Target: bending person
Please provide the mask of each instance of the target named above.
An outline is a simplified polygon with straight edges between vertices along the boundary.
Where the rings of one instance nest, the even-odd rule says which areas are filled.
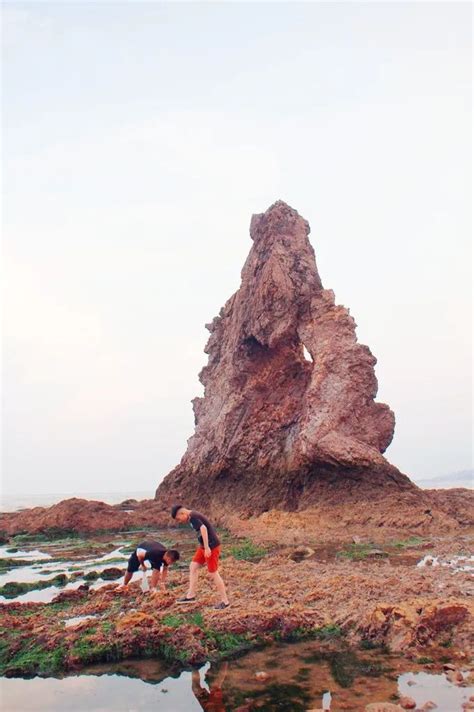
[[[158,541],[149,539],[140,543],[130,557],[124,579],[123,586],[127,586],[132,578],[134,573],[140,569],[146,571],[145,561],[149,561],[152,569],[151,584],[152,589],[156,588],[159,582],[161,590],[166,590],[166,583],[168,567],[180,559],[179,551],[172,549],[168,549]]]

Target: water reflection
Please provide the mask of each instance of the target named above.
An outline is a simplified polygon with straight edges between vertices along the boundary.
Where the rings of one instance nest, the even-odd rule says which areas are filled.
[[[158,685],[116,674],[104,674],[100,676],[88,675],[73,676],[62,679],[48,678],[44,679],[36,678],[28,680],[10,679],[0,679],[2,695],[2,709],[11,712],[62,712],[66,709],[70,712],[134,712],[150,712],[154,710],[161,712],[198,712],[202,709],[191,693],[191,673],[185,672],[178,678],[166,678]]]
[[[305,712],[310,709],[337,710],[362,710],[371,702],[387,702],[402,694],[412,697],[421,709],[429,700],[437,705],[436,712],[462,712],[462,706],[474,692],[472,688],[455,686],[442,674],[406,671],[407,660],[391,657],[389,662],[401,670],[394,675],[394,667],[381,677],[356,676],[346,688],[336,681],[327,662],[320,658],[301,666],[308,659],[311,648],[308,644],[277,645],[271,649],[253,652],[244,657],[217,665],[208,663],[200,669],[183,671],[156,659],[124,661],[120,663],[89,666],[82,674],[63,678],[1,679],[2,709],[14,712],[84,712],[189,712],[225,712],[241,709],[250,712]],[[256,670],[268,672],[264,682],[256,676]]]
[[[223,662],[214,677],[207,681],[206,671],[203,676],[204,684],[201,681],[201,670],[205,671],[205,668],[192,671],[192,692],[202,708],[205,712],[226,712],[226,708],[224,704],[223,692],[222,688],[228,671],[228,662]]]

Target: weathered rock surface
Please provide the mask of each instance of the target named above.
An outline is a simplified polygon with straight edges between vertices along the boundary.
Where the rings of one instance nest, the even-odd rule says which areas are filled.
[[[364,631],[368,638],[373,639],[383,635],[384,642],[394,651],[402,650],[414,645],[426,646],[441,633],[466,620],[472,615],[472,605],[468,602],[442,600],[425,600],[421,598],[414,602],[398,604],[380,604],[372,611]]]
[[[196,428],[182,461],[167,477],[157,490],[157,497],[221,505],[256,513],[275,507],[294,510],[320,500],[322,489],[380,489],[415,490],[415,486],[382,456],[393,437],[395,418],[389,406],[375,402],[377,383],[374,371],[376,360],[367,347],[357,343],[354,320],[345,308],[335,304],[333,291],[324,289],[316,266],[314,251],[308,239],[309,224],[294,210],[280,200],[261,215],[253,215],[250,228],[253,245],[243,268],[241,288],[232,296],[207,328],[211,334],[205,350],[210,357],[199,378],[205,387],[204,397],[193,399]]]

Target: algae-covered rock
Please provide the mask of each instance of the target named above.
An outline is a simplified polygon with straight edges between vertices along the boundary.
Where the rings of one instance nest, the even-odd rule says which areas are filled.
[[[100,574],[100,577],[104,580],[115,580],[122,577],[124,572],[123,570],[115,567],[111,567],[103,570]]]

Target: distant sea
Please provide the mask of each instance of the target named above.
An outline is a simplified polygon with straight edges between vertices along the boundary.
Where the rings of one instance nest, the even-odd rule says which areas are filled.
[[[449,488],[466,488],[470,489],[474,488],[474,470],[470,469],[423,479],[414,479],[415,483],[422,488],[444,489]]]
[[[136,500],[151,499],[154,497],[154,491],[110,492],[64,493],[34,494],[23,494],[11,495],[0,493],[0,512],[12,512],[27,508],[38,507],[46,507],[57,503],[65,499],[75,497],[83,499],[99,501],[105,502],[109,504],[117,504],[127,499],[138,499]]]

